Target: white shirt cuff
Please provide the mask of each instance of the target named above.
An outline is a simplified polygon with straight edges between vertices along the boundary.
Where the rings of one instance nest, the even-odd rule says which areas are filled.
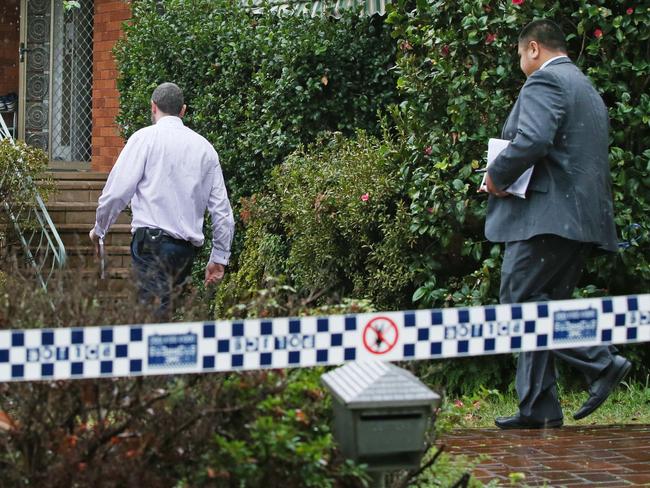
[[[96,235],[101,238],[104,238],[106,233],[105,230],[101,229],[98,223],[95,223],[94,230],[93,228],[95,235]]]
[[[230,253],[222,251],[216,249],[212,249],[210,257],[210,262],[213,262],[219,264],[227,265],[229,260],[230,254]]]

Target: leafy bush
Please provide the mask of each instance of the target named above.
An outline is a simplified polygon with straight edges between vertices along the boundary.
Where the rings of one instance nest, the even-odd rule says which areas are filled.
[[[266,481],[272,486],[359,486],[365,471],[338,456],[329,428],[331,411],[328,399],[319,383],[321,369],[314,369],[183,376],[48,382],[7,383],[0,386],[0,488],[24,485],[60,487],[75,486],[165,487],[174,486],[260,486]],[[98,283],[72,275],[51,281],[47,295],[32,284],[11,276],[0,294],[0,329],[53,326],[60,323],[71,326],[149,322],[156,319],[136,303],[114,302],[100,303],[97,299]],[[183,320],[197,320],[205,316],[201,306],[191,306],[195,297],[189,297]]]
[[[22,141],[17,141],[13,143],[8,139],[2,139],[0,143],[0,198],[8,204],[18,206],[29,204],[33,202],[39,190],[46,193],[51,191],[51,182],[44,175],[47,170],[49,161],[45,152],[40,149],[28,145]],[[43,186],[39,189],[33,184],[26,184],[26,180],[43,182]]]
[[[395,77],[389,69],[394,63],[394,46],[381,17],[368,18],[349,11],[338,20],[281,15],[267,11],[254,13],[235,0],[203,0],[192,2],[176,0],[132,2],[133,17],[116,49],[119,74],[118,86],[121,99],[119,121],[126,135],[149,123],[149,102],[152,91],[159,82],[173,80],[183,88],[189,109],[185,122],[213,143],[219,153],[227,182],[235,201],[242,195],[249,195],[260,188],[269,170],[302,143],[312,142],[321,131],[332,130],[350,134],[358,127],[377,133],[377,110],[394,100]]]
[[[22,141],[17,141],[13,143],[8,139],[2,139],[0,143],[0,201],[4,202],[0,210],[0,256],[4,259],[9,258],[17,245],[19,244],[7,212],[7,208],[11,209],[12,214],[22,229],[28,229],[37,224],[34,214],[29,211],[35,204],[37,193],[46,198],[52,190],[52,181],[45,176],[49,161],[45,152],[40,149],[29,146]],[[39,181],[38,188],[33,182]]]
[[[229,304],[234,294],[243,302],[246,291],[260,288],[265,276],[282,276],[304,296],[350,296],[368,300],[379,308],[407,306],[413,280],[407,254],[412,239],[408,230],[407,207],[402,200],[402,186],[395,159],[396,153],[389,139],[380,141],[360,131],[356,139],[349,140],[336,133],[307,148],[296,151],[272,172],[265,193],[257,195],[247,201],[243,209],[243,220],[248,223],[244,248],[237,273],[227,277],[219,292],[218,301]]]

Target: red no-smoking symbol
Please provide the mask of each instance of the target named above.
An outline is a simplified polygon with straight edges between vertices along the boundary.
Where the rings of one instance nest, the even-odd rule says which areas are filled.
[[[376,317],[368,322],[363,332],[363,342],[366,349],[370,352],[378,355],[387,353],[396,345],[398,338],[398,329],[396,325],[390,318],[384,317]]]

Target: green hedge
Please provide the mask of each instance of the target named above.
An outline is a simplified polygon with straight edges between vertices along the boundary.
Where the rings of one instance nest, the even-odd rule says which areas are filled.
[[[487,138],[498,134],[524,80],[519,68],[516,47],[517,33],[530,20],[541,17],[555,19],[568,35],[570,56],[590,76],[609,108],[612,129],[610,158],[613,173],[616,220],[622,239],[629,240],[628,231],[633,223],[641,224],[635,233],[645,237],[615,258],[602,258],[590,266],[583,293],[617,294],[648,290],[650,279],[650,243],[647,239],[650,228],[650,149],[650,97],[647,90],[650,75],[649,42],[650,3],[604,2],[523,0],[502,2],[461,1],[457,2],[422,1],[411,11],[403,4],[388,16],[400,49],[398,85],[405,100],[393,113],[400,130],[409,136],[405,167],[410,173],[412,232],[428,236],[431,248],[437,250],[435,263],[428,256],[415,257],[428,271],[415,297],[427,305],[453,305],[495,301],[499,250],[483,238],[486,196],[475,194],[480,177],[471,171],[484,164]]]
[[[447,306],[496,302],[501,254],[500,246],[487,242],[483,236],[486,196],[475,192],[481,177],[472,171],[484,164],[487,138],[497,135],[525,79],[518,66],[516,41],[519,30],[531,19],[544,16],[556,19],[568,34],[571,56],[594,81],[611,111],[611,156],[617,224],[622,239],[632,245],[615,256],[602,257],[591,264],[580,294],[619,294],[647,290],[650,279],[649,256],[650,170],[650,97],[647,93],[650,64],[648,60],[650,30],[642,28],[650,19],[647,5],[632,8],[619,1],[615,10],[581,2],[525,2],[419,2],[416,10],[400,4],[388,16],[399,51],[397,85],[403,102],[386,108],[392,117],[392,206],[407,205],[408,230],[394,251],[409,262],[407,276],[412,286],[399,286],[378,305],[395,307],[411,299],[424,306]],[[303,210],[299,219],[291,217],[275,239],[285,247],[290,270],[277,265],[273,272],[286,271],[300,287],[323,287],[323,277],[311,269],[320,266],[330,281],[340,279],[337,287],[375,300],[379,294],[357,285],[348,286],[349,273],[331,270],[365,268],[365,255],[357,253],[355,244],[337,247],[320,214]],[[265,192],[278,212],[290,205],[312,205],[321,181],[338,165],[336,151],[314,146],[311,154],[299,153],[286,163],[311,181],[293,185],[281,172],[273,175]],[[345,214],[337,210],[338,233],[363,224],[363,214]],[[356,174],[354,164],[344,178],[346,184],[357,183],[356,193],[364,194],[363,163]],[[336,198],[349,198],[338,181],[324,193],[338,192]],[[362,272],[357,281],[372,284],[372,278]],[[311,255],[298,250],[309,242]],[[293,236],[290,241],[282,241],[283,235]],[[363,148],[356,157],[363,159]]]
[[[188,105],[187,124],[209,139],[219,152],[226,179],[235,203],[241,195],[249,195],[261,188],[269,170],[302,143],[312,142],[321,131],[338,131],[351,135],[356,128],[363,128],[374,134],[378,132],[377,111],[395,100],[395,76],[390,69],[394,64],[395,48],[382,18],[347,13],[340,19],[281,16],[268,12],[256,13],[241,7],[239,0],[199,0],[191,2],[180,0],[140,0],[132,4],[133,18],[125,28],[125,37],[115,49],[119,72],[120,112],[118,120],[127,136],[149,123],[149,101],[152,90],[159,82],[172,80],[179,84],[185,92]]]

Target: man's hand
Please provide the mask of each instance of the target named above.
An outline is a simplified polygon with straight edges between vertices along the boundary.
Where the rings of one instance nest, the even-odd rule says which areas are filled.
[[[211,284],[215,284],[222,280],[224,276],[225,272],[225,265],[217,263],[209,262],[206,268],[205,275],[205,279],[204,283],[206,286]]]
[[[100,256],[100,238],[95,232],[93,227],[89,233],[89,237],[92,242],[93,242],[95,250],[95,255],[98,259]]]
[[[509,196],[510,194],[504,191],[499,190],[494,184],[489,173],[489,171],[486,176],[486,182],[487,192],[490,194],[499,198],[503,198]]]

